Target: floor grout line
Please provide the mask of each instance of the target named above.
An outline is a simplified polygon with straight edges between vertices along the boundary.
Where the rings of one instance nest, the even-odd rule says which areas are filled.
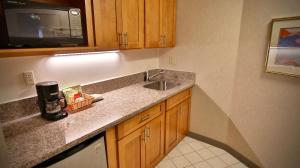
[[[170,153],[162,160],[166,161],[169,160],[176,168],[180,168],[175,164],[176,163],[172,160],[176,158],[182,157],[190,164],[186,166],[183,167],[193,167],[197,164],[201,163],[202,162],[206,162],[209,166],[213,168],[213,166],[208,160],[212,159],[217,158],[225,165],[227,165],[223,168],[228,168],[234,165],[239,164],[244,164],[241,162],[229,153],[225,151],[223,152],[225,153],[217,154],[209,148],[213,147],[219,149],[224,150],[222,149],[217,147],[209,144],[207,145],[206,145],[207,143],[191,138],[193,140],[189,141],[188,141],[184,139],[178,144],[177,144],[173,150],[175,150],[179,153],[177,154],[179,155],[172,157],[169,156]],[[221,156],[225,155],[228,154],[237,160],[238,160],[238,162],[230,164],[226,163],[221,157]],[[202,159],[202,160],[197,161],[194,163],[193,163],[185,156],[192,153],[194,153]],[[213,156],[205,159],[199,154],[199,151],[203,150],[206,149],[213,154]],[[183,152],[179,150],[178,145],[182,144],[190,147],[192,150],[191,152],[183,153]],[[192,143],[197,143],[201,144],[203,148],[197,150],[192,147]],[[171,152],[173,151],[169,151]]]

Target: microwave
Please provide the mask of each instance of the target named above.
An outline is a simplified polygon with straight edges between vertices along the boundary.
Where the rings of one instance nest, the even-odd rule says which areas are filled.
[[[5,18],[5,22],[0,29],[7,29],[5,30],[1,30],[1,36],[5,37],[6,41],[1,40],[1,46],[5,48],[33,48],[56,47],[64,47],[81,46],[85,44],[86,42],[84,38],[81,20],[81,10],[78,8],[69,7],[65,7],[47,4],[28,1],[14,0],[5,0],[3,3],[3,11]]]

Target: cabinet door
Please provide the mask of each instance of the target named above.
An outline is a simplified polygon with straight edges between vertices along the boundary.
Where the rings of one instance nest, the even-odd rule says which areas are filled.
[[[161,115],[147,124],[145,128],[146,142],[146,167],[149,168],[154,168],[156,164],[158,164],[160,161],[164,156],[164,132],[165,116],[163,115]]]
[[[100,50],[105,50],[118,49],[119,47],[119,43],[117,33],[117,28],[116,7],[116,0],[93,0],[94,18],[95,33],[96,43],[96,47],[102,49]]]
[[[144,133],[145,127],[142,127],[122,139],[118,142],[119,162],[119,168],[145,168],[145,135]]]
[[[161,18],[160,16],[161,22],[161,29],[162,43],[162,47],[174,47],[175,45],[175,40],[176,22],[176,0],[161,0]]]
[[[168,152],[177,144],[179,136],[178,134],[179,126],[179,113],[180,105],[178,105],[174,107],[167,111],[166,112],[166,130],[165,145],[166,153]]]
[[[180,140],[184,138],[188,132],[189,124],[189,119],[190,103],[190,99],[186,99],[186,100],[182,102],[180,106],[179,117],[179,138]]]
[[[148,48],[159,48],[161,45],[161,39],[162,41],[161,34],[160,30],[161,28],[160,20],[161,14],[161,6],[160,1],[162,0],[145,0],[145,47]]]
[[[120,41],[121,45],[119,46],[123,49],[142,48],[143,48],[144,44],[144,0],[117,0],[117,5],[116,3],[117,9],[117,25],[118,33],[120,37]]]
[[[176,0],[145,0],[145,47],[148,48],[156,48],[171,47],[175,46],[175,20],[176,4]]]

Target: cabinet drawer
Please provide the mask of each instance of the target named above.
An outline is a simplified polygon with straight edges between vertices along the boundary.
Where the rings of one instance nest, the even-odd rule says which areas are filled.
[[[167,100],[167,110],[168,110],[180,103],[186,99],[191,96],[191,88],[188,89],[183,91],[172,97]]]
[[[150,121],[160,115],[165,111],[165,103],[163,102],[159,104],[154,106],[147,110],[139,114],[128,120],[121,123],[117,126],[117,132],[118,138],[119,140],[123,138],[125,136],[129,134]]]

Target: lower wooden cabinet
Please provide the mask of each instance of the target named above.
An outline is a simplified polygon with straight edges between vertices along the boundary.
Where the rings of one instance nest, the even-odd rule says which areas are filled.
[[[119,162],[119,167],[122,168],[145,168],[145,127],[142,127],[127,136],[118,142]]]
[[[146,143],[146,168],[154,168],[161,160],[164,156],[164,137],[165,130],[164,132],[165,126],[165,115],[161,115],[161,116],[153,120],[149,123],[147,124],[145,129],[146,129],[145,133],[146,137],[145,139]]]
[[[161,115],[148,123],[143,127],[140,128],[122,139],[118,142],[119,156],[119,168],[153,168],[164,156],[164,115]]]
[[[180,104],[179,117],[179,131],[178,136],[179,134],[179,140],[181,140],[187,135],[189,128],[189,120],[190,104],[190,99],[191,98],[187,99]]]
[[[170,109],[171,110],[166,111],[166,128],[165,147],[166,153],[167,153],[173,149],[186,135],[188,131],[189,125],[189,120],[190,102],[190,98],[188,98],[181,103]]]
[[[172,148],[176,146],[184,137],[188,132],[191,90],[187,89],[163,102],[156,105],[133,117],[106,131],[106,140],[108,164],[109,168],[154,168]]]
[[[179,126],[179,113],[180,105],[176,106],[166,112],[166,129],[165,146],[166,152],[168,152],[174,147],[175,147],[178,141],[179,135],[178,136],[179,130],[178,132]]]

